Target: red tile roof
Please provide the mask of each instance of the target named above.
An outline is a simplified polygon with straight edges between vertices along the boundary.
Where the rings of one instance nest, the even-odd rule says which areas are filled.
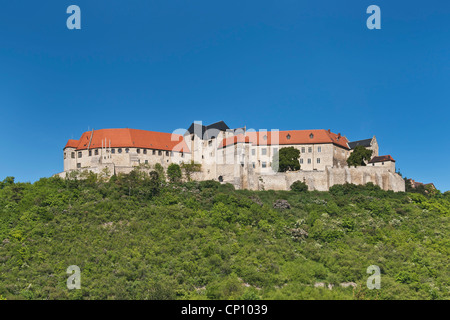
[[[336,134],[328,130],[320,129],[316,130],[300,130],[278,131],[245,132],[245,139],[243,133],[235,136],[223,139],[218,148],[220,148],[239,143],[251,143],[254,145],[284,145],[307,144],[319,144],[332,143],[346,149],[349,149],[347,138],[338,134]]]
[[[381,156],[377,156],[372,158],[369,162],[370,163],[383,162],[387,161],[391,161],[395,162],[395,160],[390,156],[392,155],[385,155]]]
[[[78,144],[79,144],[79,140],[69,139],[65,147],[64,146],[64,150],[66,148],[77,148]]]
[[[127,129],[103,129],[85,132],[84,132],[79,140],[69,140],[65,147],[66,148],[71,147],[79,150],[101,148],[105,140],[108,147],[111,141],[111,148],[141,148],[174,151],[189,153],[190,151],[184,140],[182,135],[176,134],[158,132],[125,128]]]

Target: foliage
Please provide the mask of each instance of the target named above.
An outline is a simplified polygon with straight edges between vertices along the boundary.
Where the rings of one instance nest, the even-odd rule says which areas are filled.
[[[181,181],[182,175],[181,167],[178,164],[172,163],[168,166],[167,170],[167,174],[169,181],[173,183]]]
[[[281,149],[273,155],[272,163],[272,167],[274,171],[282,172],[291,171],[295,171],[300,170],[300,161],[299,163],[300,151],[293,147],[286,147]]]
[[[356,146],[353,151],[348,158],[347,161],[348,166],[356,166],[354,167],[360,166],[364,166],[366,165],[365,161],[370,161],[373,151],[366,148],[362,146]]]
[[[13,179],[3,180],[0,192],[0,298],[9,300],[26,299],[352,299],[450,299],[448,274],[450,193],[426,194],[385,191],[374,185],[335,185],[327,192],[260,191],[238,190],[213,180],[165,185],[157,172],[136,169],[129,174],[119,174],[106,181],[91,173],[84,179],[43,178],[34,183],[15,183]],[[366,271],[371,264],[381,268],[381,290],[369,290],[365,285],[368,275]],[[68,290],[66,268],[75,264],[81,268],[81,290]],[[273,203],[280,199],[288,201],[290,209],[273,209]],[[358,283],[357,289],[340,287],[345,282]]]
[[[159,177],[162,183],[166,181],[166,177],[165,173],[164,168],[161,164],[157,163],[154,166],[154,171],[156,171],[157,172]]]
[[[201,164],[195,163],[194,162],[194,161],[189,162],[191,163],[182,163],[181,166],[182,171],[184,171],[185,175],[187,181],[191,181],[191,177],[194,172],[200,172],[201,170]]]
[[[291,190],[297,192],[304,192],[308,191],[308,187],[306,183],[302,181],[295,181],[290,187]]]

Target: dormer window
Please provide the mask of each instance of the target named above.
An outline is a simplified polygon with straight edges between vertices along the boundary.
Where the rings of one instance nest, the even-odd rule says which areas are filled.
[[[291,136],[289,133],[286,137],[289,141],[291,137]]]
[[[312,133],[309,135],[310,139],[313,139],[314,137],[313,133]]]

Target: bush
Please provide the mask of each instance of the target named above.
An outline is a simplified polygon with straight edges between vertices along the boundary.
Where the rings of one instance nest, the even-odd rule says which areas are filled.
[[[181,168],[178,164],[173,163],[171,164],[170,164],[167,170],[167,174],[169,181],[173,183],[180,182],[182,177],[182,173]]]
[[[300,192],[304,192],[308,191],[308,187],[305,182],[299,181],[295,181],[290,187],[291,191]]]

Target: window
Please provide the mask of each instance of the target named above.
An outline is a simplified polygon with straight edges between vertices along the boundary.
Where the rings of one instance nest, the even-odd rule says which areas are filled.
[[[181,152],[181,157],[184,158],[184,154],[185,153]]]
[[[152,150],[152,155],[156,155],[156,150]]]
[[[128,148],[126,148],[125,151],[127,153],[129,153],[130,149]]]
[[[143,154],[147,154],[147,149],[144,149],[143,152]]]
[[[308,153],[311,153],[312,151],[312,147],[308,147]]]
[[[98,149],[95,149],[94,154],[97,155],[99,154]]]
[[[71,154],[71,158],[74,159],[75,159],[75,152],[72,152]]]
[[[303,158],[300,158],[300,164],[303,164]]]
[[[384,162],[382,162],[382,165],[384,165]]]
[[[139,155],[140,153],[140,149],[137,149],[136,151]]]
[[[115,154],[115,149],[111,149],[111,154]]]
[[[317,163],[320,164],[320,158],[317,158]]]
[[[161,156],[162,154],[162,150],[158,150],[158,155]]]
[[[273,148],[273,154],[276,154],[278,152],[278,148]]]
[[[148,160],[145,160],[145,164],[148,164]]]
[[[81,163],[77,163],[77,168],[81,168]]]
[[[263,138],[265,140],[267,140],[267,135],[264,135]]]
[[[166,151],[165,154],[167,156],[169,156],[169,151]]]
[[[255,153],[255,149],[252,149],[252,154],[254,157]]]
[[[88,155],[88,156],[92,156],[92,150],[89,150]]]
[[[267,165],[266,162],[262,162],[262,168],[266,168]]]
[[[119,148],[118,151],[118,153],[122,153],[122,148]]]
[[[311,159],[309,158],[307,162],[309,164],[311,164]]]
[[[312,133],[309,135],[310,139],[313,139],[314,137],[313,133]]]
[[[255,167],[255,163],[253,161],[252,166],[254,169]]]
[[[82,153],[80,150],[78,153],[78,158],[82,158]]]
[[[289,133],[286,137],[289,141],[291,137]]]
[[[261,154],[264,155],[268,154],[267,153],[267,149],[266,148],[262,148],[261,150]]]
[[[317,151],[320,152],[321,152],[321,146],[319,146]]]
[[[305,153],[305,147],[302,147],[301,149],[301,153]]]

